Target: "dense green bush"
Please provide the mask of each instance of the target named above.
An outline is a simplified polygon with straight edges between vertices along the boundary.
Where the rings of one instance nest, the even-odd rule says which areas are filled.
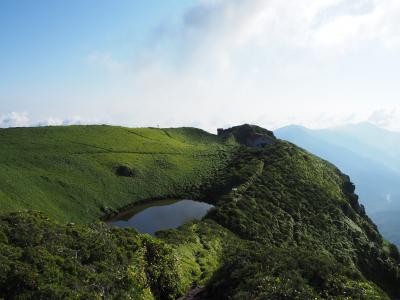
[[[230,297],[234,299],[317,299],[338,298],[359,299],[363,298],[386,299],[387,297],[382,291],[373,284],[365,280],[357,273],[336,261],[327,254],[319,254],[306,249],[296,248],[289,249],[267,248],[253,243],[250,247],[241,250],[227,259],[224,265],[216,274],[209,288],[209,295],[214,299],[225,299]]]
[[[278,141],[276,144],[263,149],[253,149],[243,148],[235,154],[234,161],[231,166],[235,177],[251,179],[251,183],[242,194],[232,193],[230,197],[224,197],[208,217],[237,234],[244,241],[252,241],[250,246],[241,247],[224,263],[222,268],[217,272],[210,285],[210,295],[216,295],[215,299],[229,298],[258,299],[302,299],[340,297],[381,299],[387,297],[382,289],[392,295],[399,295],[399,269],[396,259],[396,247],[391,247],[388,254],[383,249],[383,240],[376,227],[362,210],[350,179],[333,166],[288,143]],[[263,163],[262,173],[254,179],[249,174],[249,166],[257,165],[255,159]]]
[[[7,215],[0,218],[0,297],[7,299],[149,299],[155,297],[159,299],[174,299],[185,291],[187,287],[181,286],[181,278],[178,271],[178,261],[171,248],[161,241],[148,236],[140,235],[132,229],[113,229],[106,225],[99,223],[88,226],[82,226],[73,224],[65,225],[60,225],[51,221],[41,213],[33,212]]]

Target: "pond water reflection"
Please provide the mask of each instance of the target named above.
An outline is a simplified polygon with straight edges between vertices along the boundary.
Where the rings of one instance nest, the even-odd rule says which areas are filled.
[[[174,228],[178,227],[184,223],[191,220],[200,219],[204,216],[213,205],[201,202],[190,200],[162,200],[158,201],[153,201],[135,206],[131,209],[121,214],[115,219],[109,222],[111,224],[118,227],[127,228],[134,228],[140,232],[145,233],[153,234],[158,230]]]

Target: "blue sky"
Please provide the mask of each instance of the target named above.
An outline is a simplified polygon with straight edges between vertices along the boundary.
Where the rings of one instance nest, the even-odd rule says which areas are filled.
[[[50,0],[31,1],[27,0],[16,1],[5,0],[0,2],[0,36],[1,40],[0,55],[0,102],[1,114],[13,111],[22,111],[43,117],[47,114],[56,115],[61,113],[46,107],[51,107],[76,105],[73,100],[64,99],[63,94],[67,94],[72,90],[77,92],[85,86],[96,86],[102,76],[86,62],[87,57],[93,52],[112,53],[115,58],[122,59],[128,58],[136,51],[143,48],[158,25],[166,20],[175,22],[190,1],[170,0],[166,6],[164,1],[119,1],[91,0],[54,1]]]
[[[400,30],[398,24],[400,16],[400,4],[394,0],[306,0],[302,1],[222,0],[110,1],[100,0],[2,0],[0,6],[0,127],[57,124],[92,123],[106,123],[133,126],[197,126],[210,130],[216,127],[248,122],[272,128],[294,123],[315,127],[328,127],[350,122],[369,121],[387,128],[400,130],[400,91],[398,84],[400,65]]]

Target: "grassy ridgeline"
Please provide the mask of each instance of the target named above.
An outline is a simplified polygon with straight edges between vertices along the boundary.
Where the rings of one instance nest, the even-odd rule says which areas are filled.
[[[118,209],[137,200],[174,195],[185,195],[210,181],[225,162],[227,157],[226,146],[215,136],[198,129],[189,128],[169,129],[159,129],[151,128],[135,129],[107,126],[70,126],[65,127],[21,128],[0,130],[0,212],[8,212],[29,209],[39,210],[61,221],[72,221],[89,222],[99,218],[103,213],[104,208]],[[122,166],[129,171],[117,176],[118,168]]]

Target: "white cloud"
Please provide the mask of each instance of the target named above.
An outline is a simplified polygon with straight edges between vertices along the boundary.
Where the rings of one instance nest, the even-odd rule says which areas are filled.
[[[69,118],[64,119],[54,118],[48,118],[44,120],[40,120],[40,121],[34,123],[33,126],[58,126],[79,125],[98,124],[98,122],[91,120],[84,119],[78,116],[74,116]]]
[[[306,48],[321,51],[325,48],[341,52],[344,48],[373,39],[381,41],[384,45],[391,46],[396,45],[399,38],[400,29],[397,25],[400,14],[400,2],[396,0],[296,0],[283,1],[279,0],[223,0],[221,1],[204,1],[186,12],[181,30],[173,30],[173,40],[183,38],[184,51],[188,50],[186,44],[191,43],[190,50],[200,52],[208,48],[207,55],[216,55],[217,59],[224,57],[228,59],[236,50],[250,45],[264,48],[289,47]],[[198,55],[204,56],[204,52]]]
[[[161,24],[154,33],[151,45],[132,55],[135,59],[130,63],[116,61],[112,54],[95,53],[89,56],[89,61],[105,66],[108,71],[120,74],[120,83],[109,86],[108,91],[114,91],[109,100],[113,104],[108,111],[114,119],[135,126],[176,126],[199,124],[209,130],[222,125],[255,122],[268,127],[276,127],[294,122],[313,127],[323,127],[336,126],[342,123],[368,119],[370,114],[383,106],[392,107],[400,95],[396,83],[390,83],[397,74],[400,28],[397,24],[400,17],[400,2],[396,0],[202,0],[185,12],[180,24]]]
[[[390,48],[398,46],[400,30],[397,24],[400,13],[400,2],[391,0],[378,0],[376,1],[356,1],[363,12],[359,14],[351,10],[343,15],[336,16],[329,21],[322,25],[314,31],[314,38],[317,44],[324,46],[348,48],[363,42],[373,40],[380,42],[385,46]],[[368,10],[364,10],[364,7],[368,7]]]
[[[29,122],[28,114],[26,113],[13,112],[8,114],[0,116],[0,128],[17,127],[23,127],[28,126]]]
[[[30,127],[53,126],[59,126],[80,125],[99,124],[103,124],[110,123],[106,121],[92,120],[82,118],[79,116],[74,116],[67,118],[63,119],[50,117],[45,119],[39,120],[31,120],[28,114],[23,112],[12,112],[12,113],[0,116],[0,128],[23,127]]]
[[[383,128],[390,129],[398,131],[400,131],[400,109],[398,108],[383,108],[385,109],[380,109],[375,111],[369,116],[368,121],[369,122]]]
[[[126,67],[125,63],[119,61],[113,57],[110,53],[106,53],[92,52],[87,56],[86,61],[90,63],[91,64],[100,66],[106,69],[108,72],[113,73],[119,73],[125,71]]]

